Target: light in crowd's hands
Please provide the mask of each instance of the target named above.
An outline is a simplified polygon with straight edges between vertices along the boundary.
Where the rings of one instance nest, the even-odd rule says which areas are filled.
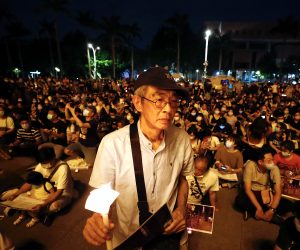
[[[91,211],[99,213],[103,215],[108,213],[111,205],[118,196],[119,192],[116,191],[111,188],[111,183],[107,183],[102,185],[98,188],[90,192],[90,194],[87,199],[85,206],[85,208]]]

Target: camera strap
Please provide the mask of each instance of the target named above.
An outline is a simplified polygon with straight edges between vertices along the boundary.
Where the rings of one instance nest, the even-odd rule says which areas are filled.
[[[134,123],[130,125],[130,137],[132,152],[132,153],[135,175],[136,184],[138,197],[138,201],[137,205],[139,210],[139,222],[140,226],[144,222],[152,215],[149,211],[149,207],[148,205],[146,192],[145,185],[143,170],[142,159],[140,144],[138,132],[137,123]]]

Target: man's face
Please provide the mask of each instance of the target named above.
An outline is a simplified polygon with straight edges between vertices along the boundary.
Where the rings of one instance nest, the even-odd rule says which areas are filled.
[[[167,129],[172,122],[177,109],[177,105],[174,105],[179,99],[174,92],[175,91],[163,90],[155,87],[149,86],[144,96],[140,100],[140,105],[138,105],[137,109],[141,114],[141,121],[144,121],[147,125],[150,128],[162,130]],[[157,107],[157,101],[162,102],[167,102],[167,104],[162,107]]]

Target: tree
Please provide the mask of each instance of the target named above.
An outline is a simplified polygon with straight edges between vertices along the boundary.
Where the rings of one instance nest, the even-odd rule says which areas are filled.
[[[46,34],[47,39],[50,59],[51,70],[52,72],[55,66],[54,63],[53,46],[52,41],[56,39],[55,34],[55,23],[52,21],[51,21],[44,20],[40,22],[40,28],[39,33],[40,35],[45,34]]]
[[[22,39],[23,38],[29,34],[29,30],[21,22],[16,19],[9,21],[5,27],[4,27],[6,31],[7,35],[6,36],[7,41],[15,41],[17,49],[17,53],[19,60],[19,65],[22,70],[24,70],[24,66],[22,53],[21,42],[20,42]]]
[[[47,12],[53,13],[55,17],[53,23],[54,21],[53,27],[54,25],[54,33],[56,44],[57,54],[59,66],[62,71],[63,69],[63,67],[61,49],[60,44],[58,36],[58,26],[57,24],[58,14],[61,13],[65,15],[70,16],[70,12],[68,11],[67,6],[69,3],[69,1],[67,0],[43,0],[41,4],[39,5],[37,9],[40,10]]]
[[[140,28],[136,23],[132,23],[134,24],[128,25],[125,27],[126,31],[126,41],[129,46],[130,46],[131,62],[131,80],[133,80],[134,76],[134,38],[138,37],[138,38],[142,37],[140,35]]]
[[[122,41],[126,40],[125,33],[128,27],[122,24],[121,24],[119,16],[111,16],[109,17],[102,17],[99,23],[99,27],[102,31],[101,37],[104,39],[108,39],[110,42],[111,49],[112,65],[112,73],[114,79],[116,76],[116,46]]]
[[[176,70],[179,74],[180,70],[180,66],[181,50],[181,38],[184,30],[188,25],[188,20],[187,15],[182,15],[176,14],[173,16],[166,20],[166,24],[168,25],[175,30],[176,34],[177,46],[177,61]]]

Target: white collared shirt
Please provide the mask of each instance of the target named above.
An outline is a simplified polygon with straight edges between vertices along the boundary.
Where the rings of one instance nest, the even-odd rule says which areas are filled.
[[[139,223],[137,201],[138,202],[129,131],[129,125],[125,127],[109,134],[103,138],[98,150],[89,184],[96,188],[105,183],[111,182],[112,188],[119,192],[120,194],[116,201],[116,213],[118,220],[114,222],[116,226],[114,232],[113,243],[114,247],[118,245],[130,235],[139,227]],[[152,213],[157,211],[161,206],[167,202],[171,211],[174,209],[177,196],[179,176],[185,176],[193,174],[193,154],[188,134],[183,130],[172,125],[166,130],[164,139],[156,151],[152,150],[152,144],[141,131],[140,126],[140,122],[138,122],[138,130],[142,155],[143,168],[149,211]]]

